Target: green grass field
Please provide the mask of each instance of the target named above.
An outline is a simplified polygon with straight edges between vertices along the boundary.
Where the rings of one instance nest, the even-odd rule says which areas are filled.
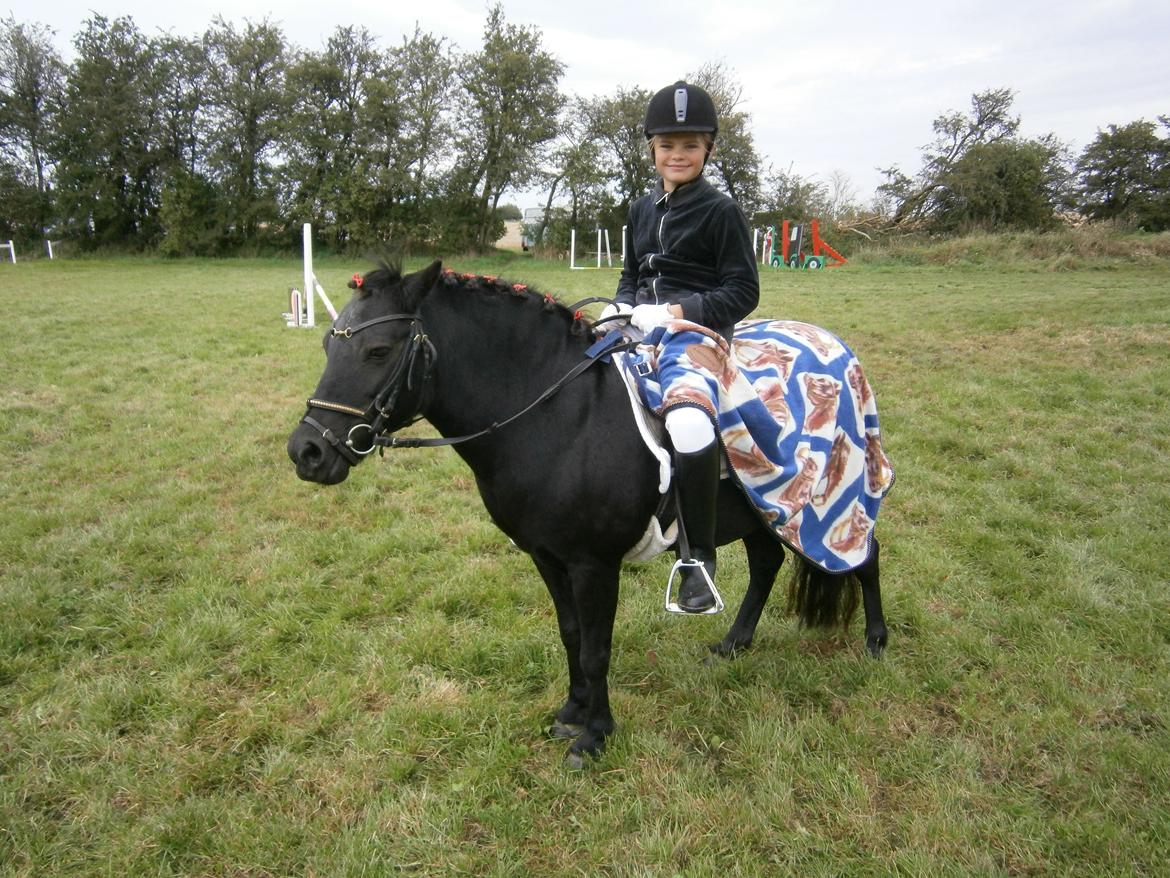
[[[875,388],[898,481],[879,522],[890,646],[881,662],[864,657],[860,621],[843,637],[799,631],[774,600],[751,651],[732,662],[703,662],[730,617],[675,618],[660,611],[667,560],[627,569],[616,628],[611,695],[620,726],[605,757],[582,773],[562,768],[564,745],[543,736],[567,683],[552,607],[532,566],[487,520],[469,472],[451,450],[398,451],[370,461],[332,489],[298,482],[283,447],[323,366],[319,332],[285,329],[280,317],[299,262],[77,260],[0,265],[4,377],[0,394],[0,875],[495,875],[1163,875],[1170,860],[1170,560],[1164,513],[1170,506],[1170,266],[1115,263],[1078,269],[858,265],[830,272],[766,272],[760,313],[809,320],[838,332],[856,349]],[[499,274],[572,299],[612,292],[617,274],[499,258],[452,267]],[[720,553],[723,595],[738,601],[747,578],[741,549]],[[359,262],[325,261],[317,273],[338,301]]]

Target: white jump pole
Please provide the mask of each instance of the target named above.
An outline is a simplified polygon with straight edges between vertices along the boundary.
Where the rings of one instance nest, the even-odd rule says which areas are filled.
[[[575,263],[576,233],[573,227],[571,230],[570,257],[570,269],[574,271],[577,267]]]
[[[313,293],[315,285],[315,275],[313,270],[312,253],[312,228],[310,223],[303,223],[303,239],[304,267],[303,274],[304,282],[302,304],[305,310],[305,315],[303,325],[307,327],[315,326]]]
[[[326,309],[330,316],[331,320],[336,320],[338,315],[336,310],[320,284],[314,276],[314,287],[317,294],[321,299]]]
[[[0,248],[4,248],[8,249],[10,255],[10,259],[13,264],[17,262],[13,240],[9,239],[6,244],[0,244]]]

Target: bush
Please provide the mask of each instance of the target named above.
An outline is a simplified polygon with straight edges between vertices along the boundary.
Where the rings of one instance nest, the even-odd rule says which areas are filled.
[[[995,266],[1029,270],[1067,270],[1092,267],[1109,267],[1119,263],[1164,264],[1170,261],[1170,232],[1154,234],[1128,231],[1111,223],[1095,223],[1079,228],[1044,232],[976,233],[952,237],[908,236],[883,240],[861,247],[850,259],[863,264]]]

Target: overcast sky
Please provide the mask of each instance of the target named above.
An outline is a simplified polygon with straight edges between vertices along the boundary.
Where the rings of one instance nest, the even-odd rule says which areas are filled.
[[[907,173],[919,169],[919,149],[932,139],[931,121],[945,110],[968,110],[971,93],[1004,86],[1016,91],[1014,107],[1025,137],[1054,133],[1078,153],[1105,126],[1170,114],[1170,3],[1165,0],[1068,0],[1064,2],[928,2],[901,0],[873,3],[720,0],[653,3],[613,0],[562,3],[557,0],[503,0],[508,22],[539,27],[546,47],[564,63],[563,91],[582,96],[610,95],[620,86],[655,90],[712,61],[724,61],[744,86],[743,108],[750,113],[758,152],[775,168],[826,181],[835,170],[846,173],[860,199],[867,201],[882,178],[875,168],[899,164]],[[291,44],[319,50],[336,25],[363,25],[390,47],[419,25],[426,31],[446,36],[465,52],[478,48],[488,3],[481,0],[378,0],[281,0],[185,0],[174,5],[153,0],[7,0],[7,12],[22,22],[40,22],[54,29],[64,55],[72,57],[70,41],[93,10],[109,17],[129,14],[147,35],[163,29],[186,37],[202,33],[217,14],[231,21],[268,19],[280,25]],[[536,195],[523,195],[521,208]]]

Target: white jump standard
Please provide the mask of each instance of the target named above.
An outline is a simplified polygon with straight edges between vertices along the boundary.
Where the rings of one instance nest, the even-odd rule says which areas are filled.
[[[295,287],[289,288],[289,311],[283,315],[288,327],[311,328],[315,326],[314,293],[319,296],[331,319],[336,319],[337,312],[314,274],[312,248],[312,231],[310,223],[304,223],[303,228],[303,251],[304,255],[303,278],[303,292]]]

